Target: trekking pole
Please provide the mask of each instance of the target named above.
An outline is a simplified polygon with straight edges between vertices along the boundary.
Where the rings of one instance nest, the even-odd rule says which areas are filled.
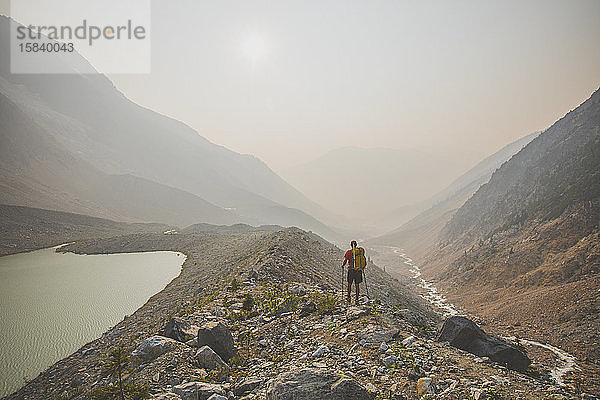
[[[367,283],[365,270],[362,270],[363,278],[365,284],[366,294],[367,292],[367,297],[370,298],[369,294],[368,287]]]
[[[342,265],[341,270],[341,290],[342,296],[341,301],[343,304],[344,298],[344,268]]]

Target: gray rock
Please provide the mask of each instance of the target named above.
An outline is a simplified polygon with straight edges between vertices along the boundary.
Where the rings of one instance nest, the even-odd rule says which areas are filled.
[[[329,352],[329,348],[325,345],[321,345],[312,355],[314,357],[321,357],[327,353]]]
[[[406,321],[413,326],[420,328],[428,328],[428,323],[427,318],[420,314],[415,312],[408,309],[402,309],[394,313],[397,317],[402,319]]]
[[[307,293],[305,288],[301,285],[293,285],[289,287],[289,291],[293,294],[297,296],[303,296]]]
[[[206,400],[210,398],[213,394],[217,394],[223,396],[227,395],[225,391],[221,385],[213,384],[202,382],[190,382],[179,385],[173,387],[173,392],[179,395],[182,400]]]
[[[431,394],[435,393],[435,391],[432,378],[424,377],[420,378],[417,382],[417,396],[421,397],[427,394]]]
[[[412,345],[416,340],[417,339],[413,336],[410,336],[406,338],[401,342],[404,347],[408,347]]]
[[[398,358],[394,355],[389,355],[391,356],[384,357],[382,360],[383,364],[389,367],[398,363]]]
[[[242,396],[247,394],[251,392],[257,388],[263,383],[263,379],[246,379],[233,386],[233,393],[237,396]]]
[[[208,370],[223,369],[228,371],[229,367],[218,354],[215,353],[210,347],[206,346],[202,346],[195,354],[195,359],[201,368]]]
[[[340,400],[345,399],[372,399],[373,397],[364,387],[355,380],[347,378],[337,380],[331,387],[331,398]]]
[[[209,322],[202,325],[198,331],[197,341],[199,347],[208,346],[215,352],[225,361],[227,361],[237,354],[232,334],[223,322]]]
[[[439,341],[447,341],[453,346],[481,357],[486,357],[511,369],[519,371],[525,371],[531,362],[529,358],[519,349],[505,341],[487,334],[474,322],[462,316],[454,316],[446,320],[443,325],[438,338]]]
[[[173,339],[157,335],[146,339],[131,353],[132,361],[137,364],[146,363],[166,353],[175,349],[179,346],[185,346],[185,345]]]
[[[367,314],[366,310],[361,309],[361,308],[354,306],[349,306],[347,310],[346,315],[348,320],[358,319],[359,318],[366,315]]]
[[[228,400],[228,398],[224,396],[216,394],[214,394],[207,399],[209,400]]]
[[[190,324],[186,321],[180,318],[176,317],[170,320],[159,334],[160,335],[166,337],[171,338],[180,342],[186,342],[192,339],[196,338],[199,327]]]
[[[399,331],[398,329],[378,329],[373,332],[361,335],[364,340],[369,344],[379,343],[384,342],[389,342],[398,335]]]
[[[267,400],[371,400],[372,396],[364,387],[354,380],[346,378],[341,378],[341,376],[325,370],[317,370],[308,368],[285,373],[279,375],[275,380],[271,382],[267,391]]]
[[[473,400],[487,400],[488,398],[487,392],[483,389],[477,388],[471,388],[470,391],[470,395]]]
[[[174,393],[168,392],[164,392],[166,393],[161,393],[153,395],[152,398],[154,400],[181,400],[181,397],[178,395]]]

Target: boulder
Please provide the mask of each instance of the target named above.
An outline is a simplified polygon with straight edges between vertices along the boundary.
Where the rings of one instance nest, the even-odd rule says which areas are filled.
[[[366,315],[367,315],[367,311],[363,309],[356,306],[349,306],[346,312],[347,321],[348,320],[352,320],[360,318]]]
[[[247,394],[251,392],[257,388],[263,383],[263,379],[245,379],[233,386],[233,393],[237,396],[242,396]]]
[[[223,369],[228,370],[229,366],[225,363],[221,357],[213,351],[210,347],[206,346],[202,346],[195,354],[195,359],[201,368],[208,370]]]
[[[232,334],[223,322],[209,322],[204,324],[199,328],[197,338],[197,343],[199,347],[208,346],[215,352],[225,361],[227,361],[237,354]]]
[[[359,383],[355,379],[343,378],[335,382],[331,387],[331,398],[340,400],[345,399],[371,399],[374,397]]]
[[[288,289],[292,294],[300,297],[306,295],[306,290],[302,285],[298,284],[288,287],[290,288]]]
[[[487,334],[474,322],[465,317],[459,316],[454,316],[446,320],[443,325],[438,338],[439,341],[447,341],[453,346],[481,357],[486,357],[511,369],[524,372],[532,361],[519,349],[513,345],[505,341]]]
[[[180,318],[176,317],[171,319],[161,331],[159,335],[171,338],[180,342],[186,342],[197,337],[198,327],[191,324]]]
[[[394,365],[398,364],[399,359],[394,355],[391,355],[387,356],[382,359],[382,363],[386,366],[390,367]]]
[[[135,363],[140,364],[148,362],[166,353],[175,349],[179,346],[185,346],[173,339],[157,335],[148,338],[141,342],[135,350],[131,354],[132,361]]]
[[[182,400],[206,400],[215,394],[222,396],[226,396],[226,392],[221,385],[213,384],[202,382],[190,382],[179,385],[173,387],[173,392],[180,396]]]
[[[484,389],[476,388],[471,388],[470,391],[470,395],[473,400],[488,400],[489,397]]]
[[[373,397],[362,385],[353,379],[343,378],[339,375],[328,371],[307,368],[281,374],[270,384],[267,390],[267,400],[371,400]]]

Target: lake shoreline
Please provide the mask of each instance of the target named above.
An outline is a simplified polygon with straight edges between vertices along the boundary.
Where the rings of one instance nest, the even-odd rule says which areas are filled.
[[[260,231],[247,234],[229,233],[207,233],[166,235],[162,233],[138,233],[98,239],[80,240],[57,249],[61,253],[72,253],[82,255],[136,253],[154,251],[171,251],[183,254],[186,258],[181,267],[181,272],[160,291],[152,296],[134,312],[107,330],[99,337],[85,344],[68,356],[56,362],[15,392],[3,398],[13,400],[27,398],[50,398],[59,393],[63,393],[66,387],[74,393],[94,383],[89,376],[100,372],[104,355],[113,348],[122,346],[131,352],[143,338],[156,334],[170,319],[181,311],[182,305],[200,299],[216,290],[223,290],[222,282],[227,281],[226,277],[233,273],[231,260],[227,261],[227,256],[231,257],[226,245],[237,246],[242,254],[235,255],[236,259],[244,265],[244,261],[253,255],[250,249],[257,246],[257,243],[271,240],[277,233],[272,231]]]
[[[3,374],[1,395],[5,395],[23,385],[23,378],[28,379],[44,372],[39,367],[50,367],[113,328],[147,303],[149,299],[159,293],[181,274],[182,268],[187,258],[183,252],[161,251],[127,252],[87,255],[92,258],[80,258],[83,254],[58,251],[64,247],[75,243],[69,242],[50,247],[13,254],[0,258],[0,272],[5,282],[2,292],[2,357]],[[17,335],[20,330],[28,331],[30,335]],[[103,257],[112,257],[108,261]]]

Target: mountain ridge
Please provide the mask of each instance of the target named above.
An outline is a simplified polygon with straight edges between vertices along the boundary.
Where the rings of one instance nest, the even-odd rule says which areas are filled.
[[[333,231],[315,218],[310,213],[327,218],[329,213],[309,200],[277,175],[263,162],[254,156],[242,155],[210,142],[184,123],[171,119],[132,102],[104,75],[82,75],[77,73],[58,75],[11,75],[8,60],[4,57],[0,62],[0,89],[5,97],[3,108],[14,103],[40,133],[39,137],[53,138],[53,152],[63,159],[55,161],[63,164],[69,159],[76,164],[87,164],[82,168],[95,176],[136,176],[165,191],[165,185],[180,191],[173,198],[185,197],[180,207],[193,201],[203,204],[206,222],[225,223],[235,222],[272,223],[287,225],[298,224],[302,227],[319,231],[330,237]],[[27,162],[14,166],[6,166],[8,158],[4,158],[5,187],[28,185],[30,197],[47,196],[51,190],[59,192],[62,199],[59,204],[68,197],[69,191],[63,185],[52,188],[34,175],[40,170],[27,176]],[[202,221],[194,211],[196,220],[190,221],[166,219],[161,210],[178,207],[163,202],[160,207],[141,219],[150,222],[158,221],[182,225]],[[4,16],[0,20],[0,31],[4,32],[0,41],[0,51],[8,54],[8,44],[10,20]],[[137,218],[141,216],[102,212],[97,215],[125,219]],[[5,123],[5,135],[19,135],[17,127]],[[19,177],[39,182],[36,188],[19,181]],[[28,157],[27,153],[11,154],[22,161]],[[95,209],[73,209],[87,214],[99,211]],[[276,217],[264,220],[271,210],[277,210]],[[72,187],[78,189],[74,177],[67,177]],[[27,204],[47,208],[50,204]],[[2,140],[7,143],[14,139],[6,136]],[[16,203],[4,197],[1,202]],[[48,167],[53,161],[46,157]],[[224,212],[225,208],[236,212]],[[78,169],[72,165],[69,169]]]
[[[454,212],[449,211],[442,217],[432,216],[428,230],[420,229],[422,242],[408,239],[413,232],[409,229],[392,239],[404,238],[400,244],[417,261],[423,272],[450,301],[479,316],[491,325],[558,346],[576,354],[587,376],[597,375],[600,370],[600,354],[597,347],[600,324],[600,300],[597,289],[600,279],[600,90],[595,90],[589,98],[539,135],[493,173],[488,182],[482,186]]]
[[[426,251],[435,239],[442,228],[451,218],[454,212],[468,200],[471,195],[475,193],[480,186],[489,180],[493,172],[520,150],[535,137],[540,133],[536,132],[525,136],[507,145],[478,163],[424,203],[430,206],[392,231],[368,240],[374,244],[387,244],[407,246],[414,250],[419,247],[419,254]]]

